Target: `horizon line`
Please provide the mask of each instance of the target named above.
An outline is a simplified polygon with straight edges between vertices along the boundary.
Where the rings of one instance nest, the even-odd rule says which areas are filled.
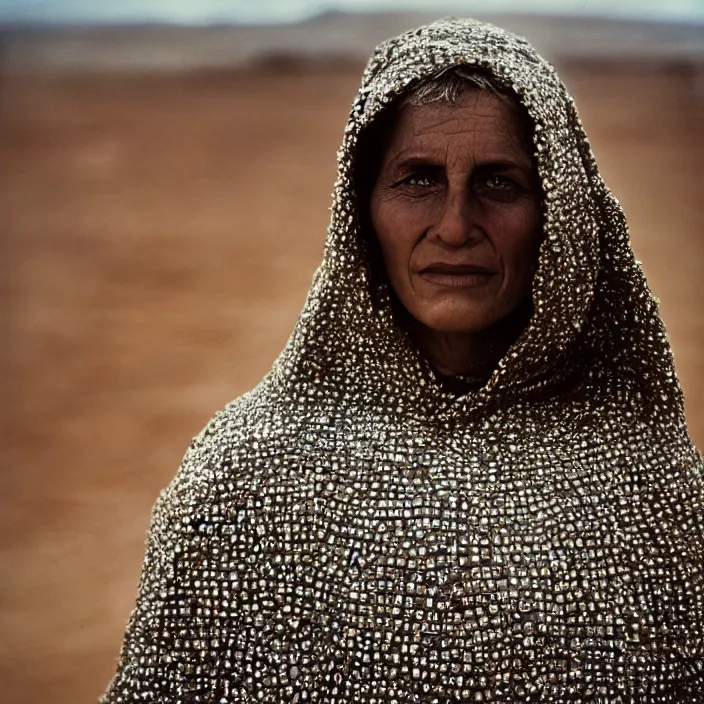
[[[704,11],[690,14],[665,14],[650,12],[584,12],[546,10],[520,11],[487,9],[465,14],[446,12],[434,13],[430,10],[356,10],[328,10],[306,14],[290,19],[275,17],[253,20],[230,18],[205,18],[201,21],[158,17],[108,19],[110,18],[78,18],[74,17],[58,18],[7,17],[0,14],[0,27],[33,28],[106,28],[152,27],[197,28],[236,27],[277,27],[299,25],[327,17],[344,16],[367,16],[436,15],[438,19],[445,17],[468,17],[559,18],[582,20],[601,20],[617,22],[641,22],[647,24],[659,24],[704,26]]]

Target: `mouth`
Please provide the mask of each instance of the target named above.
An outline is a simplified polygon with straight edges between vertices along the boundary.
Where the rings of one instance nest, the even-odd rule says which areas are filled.
[[[456,287],[471,287],[487,283],[492,277],[496,275],[496,272],[486,267],[470,264],[457,265],[444,263],[435,263],[421,269],[418,273],[420,277],[428,282],[443,286]]]

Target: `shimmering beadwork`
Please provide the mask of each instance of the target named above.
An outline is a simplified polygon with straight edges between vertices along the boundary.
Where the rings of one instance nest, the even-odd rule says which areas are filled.
[[[551,67],[522,39],[470,20],[444,20],[380,44],[366,68],[339,154],[339,173],[324,259],[292,337],[268,376],[253,391],[230,404],[196,437],[176,477],[155,505],[137,604],[105,704],[206,702],[210,704],[306,702],[389,704],[472,702],[704,703],[704,486],[701,457],[689,440],[669,345],[653,298],[632,252],[622,209],[601,180],[571,98]],[[359,132],[387,105],[416,81],[456,62],[481,66],[514,91],[533,119],[535,154],[545,196],[545,239],[534,284],[532,322],[482,389],[458,395],[443,389],[394,320],[384,283],[371,278],[352,177]]]

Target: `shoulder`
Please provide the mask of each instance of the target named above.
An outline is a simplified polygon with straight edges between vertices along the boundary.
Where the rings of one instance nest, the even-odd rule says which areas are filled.
[[[302,458],[309,449],[309,434],[305,430],[306,423],[300,414],[292,412],[291,400],[271,391],[266,385],[260,385],[252,391],[234,400],[214,415],[190,444],[172,481],[159,498],[155,510],[170,515],[172,525],[177,516],[194,518],[215,513],[230,514],[236,506],[249,504],[265,488],[286,480],[284,475],[296,472]]]

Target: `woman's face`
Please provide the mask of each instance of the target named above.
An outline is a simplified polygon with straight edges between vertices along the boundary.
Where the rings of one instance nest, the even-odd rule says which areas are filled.
[[[542,194],[531,154],[532,149],[517,107],[486,91],[469,88],[455,104],[438,103],[402,107],[384,154],[369,205],[372,225],[378,237],[388,278],[399,300],[416,320],[433,330],[446,333],[479,333],[509,315],[529,295],[542,235]]]

